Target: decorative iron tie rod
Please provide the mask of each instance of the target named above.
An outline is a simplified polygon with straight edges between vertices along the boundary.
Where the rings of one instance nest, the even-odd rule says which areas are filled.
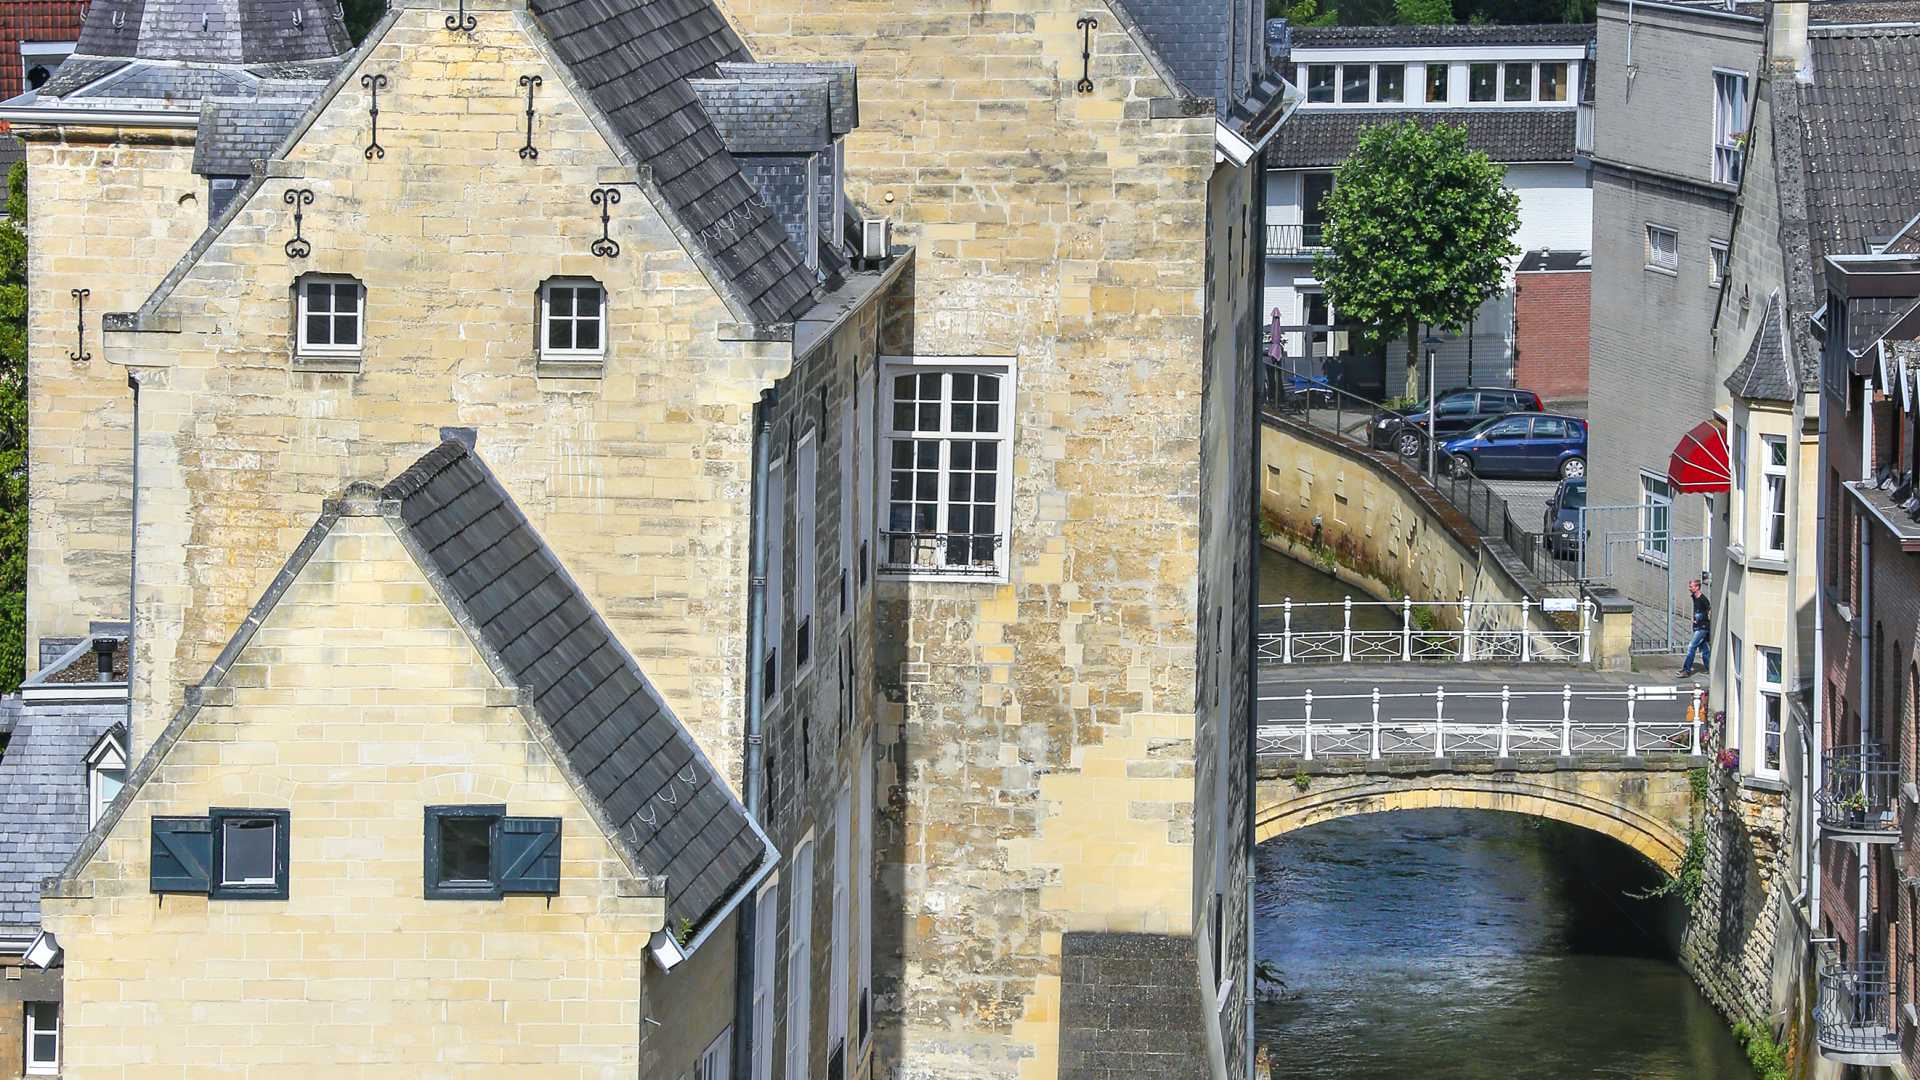
[[[380,91],[388,86],[388,78],[383,74],[366,74],[361,76],[360,83],[371,94],[369,111],[370,121],[370,142],[365,151],[365,157],[369,160],[384,159],[384,149],[378,141],[378,97]]]
[[[1075,87],[1077,93],[1091,93],[1095,86],[1090,77],[1091,32],[1099,26],[1098,19],[1092,16],[1084,16],[1077,20],[1076,28],[1083,30],[1083,73]]]
[[[311,251],[311,242],[302,235],[303,221],[303,207],[314,202],[314,193],[310,188],[288,189],[283,196],[283,201],[293,207],[295,234],[284,245],[285,254],[290,258],[301,259],[308,257]]]
[[[471,14],[466,12],[464,5],[464,0],[459,0],[458,15],[451,14],[446,17],[445,22],[446,28],[451,31],[460,31],[471,32],[477,27],[477,19]]]
[[[538,158],[539,152],[532,143],[534,120],[534,92],[542,83],[542,76],[536,75],[521,75],[517,83],[526,90],[527,99],[526,110],[526,143],[519,151],[519,156],[524,160],[533,160]]]
[[[91,361],[91,353],[85,350],[85,338],[84,307],[86,300],[90,295],[90,289],[82,288],[70,289],[70,295],[76,300],[76,320],[77,352],[69,351],[70,362],[83,363]]]
[[[591,254],[598,257],[614,258],[619,255],[620,245],[610,237],[610,207],[619,203],[622,197],[618,189],[611,187],[594,188],[590,196],[591,203],[600,208],[603,231],[601,237],[593,242],[590,248]]]

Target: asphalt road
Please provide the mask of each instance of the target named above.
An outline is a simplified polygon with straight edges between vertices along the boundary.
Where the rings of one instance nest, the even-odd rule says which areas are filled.
[[[1488,671],[1484,664],[1463,670],[1437,665],[1410,669],[1407,665],[1378,666],[1371,670],[1350,665],[1267,667],[1260,672],[1258,716],[1262,722],[1303,718],[1305,690],[1314,691],[1313,717],[1317,723],[1371,723],[1372,715],[1371,691],[1377,687],[1382,692],[1381,721],[1430,722],[1435,714],[1434,689],[1444,687],[1447,692],[1445,719],[1453,723],[1499,723],[1503,685],[1519,696],[1509,699],[1509,720],[1558,721],[1562,715],[1562,686],[1573,688],[1572,719],[1623,723],[1626,715],[1624,693],[1630,684],[1643,694],[1634,707],[1637,722],[1672,723],[1686,719],[1693,680],[1676,687],[1675,679],[1617,676],[1566,666],[1542,664]]]

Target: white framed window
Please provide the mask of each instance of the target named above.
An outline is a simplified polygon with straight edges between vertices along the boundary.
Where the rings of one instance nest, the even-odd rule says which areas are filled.
[[[1564,61],[1540,63],[1538,70],[1538,100],[1542,102],[1563,102],[1567,101],[1570,64]]]
[[[813,840],[810,834],[796,848],[793,862],[794,874],[789,886],[789,943],[787,977],[787,1056],[784,1074],[787,1080],[805,1080],[809,1077],[811,1040],[810,1033],[812,912]]]
[[[1777,778],[1781,773],[1784,699],[1781,649],[1761,646],[1756,648],[1759,664],[1757,694],[1757,718],[1759,726],[1759,752],[1755,765],[1756,774]]]
[[[1788,527],[1787,504],[1788,442],[1785,436],[1763,435],[1761,439],[1763,455],[1761,462],[1763,488],[1760,515],[1762,549],[1770,557],[1785,559]]]
[[[359,281],[350,277],[326,274],[308,274],[298,281],[297,354],[306,357],[338,358],[360,356],[363,348],[364,330],[365,289]]]
[[[28,90],[38,90],[47,82],[76,47],[76,42],[66,41],[23,42],[19,46],[21,57],[24,88]]]
[[[605,359],[607,291],[593,279],[560,277],[550,279],[541,285],[540,296],[541,325],[540,336],[540,355],[544,358],[573,361]]]
[[[1502,78],[1502,101],[1507,102],[1531,102],[1534,96],[1534,65],[1530,63],[1520,63],[1510,62],[1503,65]]]
[[[1643,471],[1640,475],[1642,494],[1640,521],[1640,558],[1665,566],[1671,554],[1671,524],[1672,496],[1671,485],[1667,478]]]
[[[1714,99],[1714,132],[1712,178],[1717,183],[1737,185],[1741,180],[1747,127],[1747,91],[1748,77],[1745,73],[1716,69],[1713,73]]]
[[[855,1060],[864,1056],[872,1035],[871,988],[872,984],[872,934],[874,919],[873,884],[876,879],[872,858],[871,832],[873,825],[875,754],[875,742],[869,732],[861,750],[857,775],[854,884],[859,900],[858,910],[856,1003],[858,1047]]]
[[[127,770],[126,753],[118,727],[100,737],[86,757],[89,798],[89,828],[98,823],[103,812],[125,785]]]
[[[775,1057],[773,1047],[775,1014],[774,993],[777,957],[778,877],[774,876],[762,887],[756,897],[753,982],[751,1004],[751,1027],[752,1080],[772,1080]]]
[[[1678,233],[1670,228],[1649,223],[1646,227],[1646,268],[1668,273],[1677,273],[1679,261],[1678,248]]]
[[[733,1033],[730,1024],[705,1048],[694,1073],[694,1080],[731,1080],[731,1044]]]
[[[829,1057],[838,1049],[844,1056],[847,1039],[849,961],[848,950],[848,931],[850,920],[852,853],[852,785],[850,779],[840,787],[835,803],[833,851],[834,855],[830,941],[830,991],[828,999],[827,1040]]]
[[[1732,429],[1730,445],[1733,473],[1733,483],[1730,497],[1732,518],[1730,536],[1733,543],[1744,545],[1748,491],[1747,485],[1746,432],[1743,425],[1735,423]]]
[[[59,1002],[26,1002],[25,1007],[25,1073],[29,1075],[54,1075],[58,1073],[60,1055]]]
[[[858,466],[855,531],[858,563],[856,577],[861,585],[865,585],[869,575],[868,545],[873,534],[874,506],[877,485],[876,462],[873,449],[875,432],[878,369],[876,364],[862,375],[857,388],[855,447]]]
[[[1401,103],[1404,98],[1404,85],[1406,68],[1403,64],[1378,65],[1375,71],[1375,88],[1374,101],[1381,103]]]
[[[780,647],[783,639],[784,619],[784,566],[787,553],[785,534],[786,511],[785,458],[783,453],[777,453],[768,466],[764,557],[765,581],[761,653],[763,699],[770,700],[778,696],[780,684]]]
[[[1727,243],[1719,241],[1709,241],[1709,288],[1719,289],[1724,286],[1728,274],[1729,264],[1729,247]]]
[[[880,412],[887,491],[879,539],[881,571],[907,576],[1004,578],[1007,568],[1015,369],[1005,358],[886,358],[883,377],[884,403]]]
[[[1744,692],[1744,659],[1743,644],[1739,635],[1729,632],[1727,639],[1726,655],[1729,659],[1731,688],[1726,721],[1726,731],[1731,742],[1737,747],[1743,747],[1745,732],[1743,720]]]
[[[818,443],[815,430],[809,429],[800,437],[794,453],[795,465],[794,555],[795,559],[793,614],[796,632],[793,668],[797,677],[809,668],[813,654],[814,618],[817,595],[816,555],[817,545]]]

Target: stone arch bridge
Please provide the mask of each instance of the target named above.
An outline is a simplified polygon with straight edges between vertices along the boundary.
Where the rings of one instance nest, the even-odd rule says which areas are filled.
[[[1713,736],[1703,695],[1695,687],[1598,674],[1556,683],[1539,670],[1446,666],[1412,669],[1402,665],[1376,672],[1345,668],[1337,679],[1262,678],[1257,736],[1258,764],[1254,813],[1255,843],[1337,818],[1407,809],[1446,808],[1504,811],[1552,819],[1614,837],[1671,874],[1679,868],[1695,810],[1689,770],[1705,766]]]

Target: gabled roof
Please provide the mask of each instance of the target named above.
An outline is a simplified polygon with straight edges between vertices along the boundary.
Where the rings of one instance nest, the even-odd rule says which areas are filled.
[[[733,154],[777,153],[810,153],[828,149],[832,138],[829,80],[825,77],[800,75],[777,81],[758,79],[693,79],[687,80],[725,142],[726,149]]]
[[[813,304],[816,277],[725,147],[721,136],[687,81],[714,74],[719,61],[751,61],[745,47],[710,0],[546,0],[529,8],[564,64],[639,162],[650,166],[654,182],[701,249],[759,323],[791,322]]]
[[[1734,397],[1751,400],[1789,402],[1796,398],[1795,379],[1792,360],[1787,348],[1787,338],[1781,297],[1777,291],[1769,296],[1766,308],[1749,349],[1741,362],[1723,383]]]
[[[192,167],[194,173],[205,176],[248,176],[254,161],[268,159],[304,114],[311,102],[296,98],[260,99],[227,99],[215,98],[202,103]]]
[[[1296,100],[1280,72],[1269,68],[1262,0],[1219,0],[1208,5],[1187,0],[1109,0],[1109,7],[1157,71],[1178,95],[1215,102],[1216,121],[1250,149],[1232,151],[1236,163],[1259,150]]]
[[[855,64],[840,62],[748,62],[728,61],[716,65],[721,77],[736,79],[753,79],[780,82],[796,76],[821,76],[830,79],[831,131],[836,136],[845,135],[858,126],[857,70]]]
[[[1595,38],[1595,25],[1589,24],[1492,24],[1292,27],[1291,48],[1296,51],[1309,48],[1502,46],[1507,45],[1581,46]]]
[[[346,54],[352,44],[334,3],[323,0],[93,0],[76,47],[76,55],[195,61],[232,64],[329,58]]]
[[[1509,108],[1433,110],[1362,110],[1304,108],[1295,111],[1275,135],[1266,152],[1269,168],[1332,168],[1345,161],[1358,144],[1362,132],[1372,126],[1410,119],[1428,128],[1443,122],[1467,128],[1468,145],[1500,163],[1574,161],[1575,109]]]
[[[377,506],[497,679],[518,693],[521,711],[609,838],[635,871],[664,879],[668,925],[706,929],[779,857],[768,839],[488,468],[463,444],[451,440],[432,450],[376,494],[369,484],[356,484],[341,501],[332,499],[182,707],[129,776],[128,789],[137,793],[190,726],[210,690],[217,688],[350,504]],[[122,796],[67,860],[60,876],[69,882],[79,874],[134,796]],[[91,737],[74,752],[84,755]]]
[[[1920,81],[1912,74],[1920,68],[1920,26],[1856,26],[1852,27],[1814,27],[1809,34],[1813,80],[1801,86],[1803,137],[1802,152],[1807,190],[1807,209],[1814,266],[1828,254],[1860,254],[1888,240],[1913,217],[1920,185]]]
[[[384,487],[382,498],[397,501],[399,521],[443,597],[507,683],[520,689],[534,716],[547,728],[591,800],[647,873],[666,876],[668,924],[701,926],[772,853],[770,845],[726,783],[498,481],[473,452],[460,443],[449,440]]]

